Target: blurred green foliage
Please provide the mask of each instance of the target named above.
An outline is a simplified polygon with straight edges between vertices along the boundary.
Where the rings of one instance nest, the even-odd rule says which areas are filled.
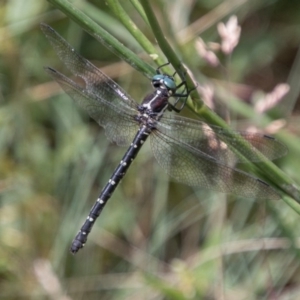
[[[283,202],[254,201],[216,193],[199,188],[195,189],[169,181],[156,162],[147,143],[118,188],[98,221],[85,248],[74,257],[67,251],[72,240],[97,196],[125,151],[108,142],[102,129],[77,107],[44,72],[43,66],[48,65],[63,71],[63,67],[39,27],[40,22],[48,23],[84,56],[100,67],[139,101],[151,87],[149,81],[84,32],[81,28],[44,0],[9,0],[0,2],[0,196],[0,299],[239,299],[300,299],[299,216]],[[276,162],[285,173],[299,183],[300,162],[298,158],[300,149],[299,102],[299,80],[300,2],[279,0],[255,1],[236,0],[160,1],[150,1],[167,38],[179,45],[181,59],[196,75],[196,81],[217,83],[226,93],[216,92],[215,97],[219,102],[217,112],[227,117],[236,128],[245,128],[251,125],[266,131],[273,120],[285,121],[286,125],[276,133],[290,150],[286,157]],[[200,35],[205,42],[219,42],[216,25],[233,14],[237,15],[242,30],[240,42],[229,59],[219,55],[223,67],[212,68],[195,52],[194,39]],[[116,18],[104,1],[72,1],[73,5],[82,10],[153,67],[152,61]],[[290,92],[269,116],[253,114],[254,100],[283,82],[290,84]],[[155,44],[154,38],[148,26],[130,1],[120,1],[128,14],[146,36]],[[245,104],[241,109],[233,95]]]

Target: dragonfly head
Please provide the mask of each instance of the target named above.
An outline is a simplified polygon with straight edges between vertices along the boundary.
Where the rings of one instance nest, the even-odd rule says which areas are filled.
[[[164,89],[168,91],[169,96],[172,96],[176,91],[177,87],[173,77],[165,74],[157,74],[153,76],[152,80],[152,84],[155,89]]]

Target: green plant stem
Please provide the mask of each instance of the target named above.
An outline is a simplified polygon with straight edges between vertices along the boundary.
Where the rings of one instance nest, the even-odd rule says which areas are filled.
[[[182,80],[186,80],[189,88],[191,89],[195,86],[194,85],[189,75],[187,73],[185,76],[185,69],[184,69],[180,60],[169,44],[162,32],[154,13],[148,0],[140,0],[141,3],[147,16],[148,20],[159,46],[170,62],[178,73]]]
[[[111,51],[149,78],[151,78],[155,72],[155,69],[148,64],[141,60],[137,55],[127,48],[115,38],[99,25],[69,2],[65,0],[47,0],[52,4],[63,12],[74,21],[78,24],[86,31],[104,45]]]
[[[150,24],[148,22],[148,20],[142,7],[139,1],[137,0],[130,0],[130,1],[135,8],[139,13],[140,15],[143,19],[146,24]]]
[[[107,0],[107,2],[110,8],[122,23],[142,47],[158,65],[162,65],[164,63],[160,58],[159,60],[159,55],[157,54],[157,50],[152,44],[138,28],[130,18],[123,8],[120,4],[118,0]]]

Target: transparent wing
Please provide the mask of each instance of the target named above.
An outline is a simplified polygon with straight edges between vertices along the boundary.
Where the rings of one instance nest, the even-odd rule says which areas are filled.
[[[131,143],[139,127],[134,119],[135,111],[132,111],[125,113],[123,108],[119,106],[116,106],[110,102],[103,99],[94,94],[88,93],[86,89],[78,85],[70,79],[52,68],[44,68],[61,86],[70,97],[80,106],[87,111],[90,116],[97,121],[98,124],[105,128],[105,132],[109,140],[121,146],[127,145]]]
[[[259,161],[256,154],[261,153],[267,158],[271,160],[284,156],[287,152],[287,147],[274,138],[263,134],[246,132],[230,132],[220,127],[206,124],[206,123],[200,121],[182,117],[175,115],[168,116],[164,115],[156,126],[157,130],[173,139],[184,143],[221,162],[228,164],[232,164],[238,162],[243,163],[248,161]],[[240,147],[238,142],[243,142],[246,140],[249,144],[248,149]],[[240,156],[237,156],[232,147],[238,150],[247,160]],[[228,140],[228,144],[224,142]]]
[[[41,28],[47,38],[50,42],[60,59],[73,74],[83,79],[86,85],[84,93],[98,96],[98,100],[105,99],[113,104],[117,106],[123,107],[124,110],[134,110],[137,108],[137,104],[120,86],[107,76],[91,63],[76,52],[60,35],[49,26],[42,23]]]
[[[87,60],[81,56],[59,35],[48,25],[42,23],[41,27],[44,33],[52,45],[61,60],[73,74],[83,79],[86,85],[81,86],[57,71],[51,68],[44,68],[62,87],[75,101],[79,105],[88,112],[91,117],[100,125],[104,127],[107,136],[111,141],[115,142],[120,146],[124,146],[130,144],[138,128],[133,118],[137,113],[137,103],[118,85]]]
[[[213,157],[200,151],[181,141],[179,142],[171,137],[163,134],[155,129],[150,138],[151,140],[151,146],[155,157],[163,169],[172,177],[178,181],[191,186],[201,186],[209,189],[227,193],[239,195],[248,198],[280,199],[279,195],[268,185],[260,180],[253,177],[242,171],[229,167],[213,158]]]

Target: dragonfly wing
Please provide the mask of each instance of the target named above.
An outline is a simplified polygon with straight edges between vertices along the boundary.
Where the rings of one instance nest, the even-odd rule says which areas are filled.
[[[279,195],[267,184],[257,179],[242,171],[229,167],[210,156],[181,141],[180,142],[169,136],[155,130],[151,136],[151,146],[155,157],[164,170],[172,177],[178,181],[191,186],[200,186],[216,191],[238,195],[248,198],[280,199]]]
[[[90,62],[77,53],[60,35],[49,26],[42,23],[41,28],[45,35],[50,42],[60,59],[73,74],[83,79],[86,85],[86,91],[98,95],[101,99],[105,99],[116,105],[121,105],[126,107],[135,108],[137,107],[137,103],[116,83]]]
[[[257,156],[262,154],[267,158],[271,160],[284,156],[287,152],[287,147],[274,138],[260,133],[240,132],[229,131],[220,127],[207,124],[203,122],[174,115],[169,116],[165,115],[161,119],[157,124],[157,129],[162,133],[167,135],[176,140],[181,141],[219,161],[225,163],[231,163],[253,161],[260,161]],[[241,147],[240,144],[244,143],[248,142],[247,147]],[[243,155],[241,156],[236,155],[237,151]]]
[[[80,86],[70,79],[52,68],[44,68],[61,86],[70,97],[80,106],[87,111],[90,116],[101,126],[105,128],[106,134],[109,140],[116,143],[120,146],[124,146],[131,143],[139,127],[134,120],[135,110],[124,109],[124,107],[116,106],[110,102],[103,99],[99,99],[99,96],[90,93],[84,88]]]

